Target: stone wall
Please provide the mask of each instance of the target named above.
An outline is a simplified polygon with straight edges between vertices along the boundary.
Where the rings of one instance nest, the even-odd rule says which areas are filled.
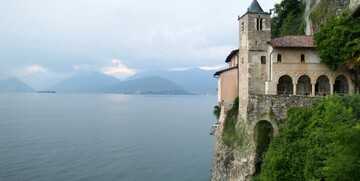
[[[279,132],[280,128],[279,120],[286,118],[286,110],[293,106],[309,106],[316,97],[285,95],[250,95],[248,98],[247,114],[247,118],[243,119],[239,116],[237,121],[236,128],[237,132],[244,137],[244,141],[242,145],[237,145],[229,146],[224,144],[221,137],[224,123],[226,116],[226,109],[230,109],[223,106],[222,109],[220,119],[220,123],[215,132],[215,137],[214,158],[212,168],[212,176],[211,180],[218,181],[251,180],[252,175],[255,173],[257,156],[255,149],[256,145],[254,137],[254,131],[256,124],[260,121],[267,121],[271,123],[275,134]]]

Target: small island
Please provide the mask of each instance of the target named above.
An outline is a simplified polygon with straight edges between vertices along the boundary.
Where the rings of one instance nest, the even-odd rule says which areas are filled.
[[[42,91],[37,91],[37,93],[56,93],[56,91],[53,91],[46,90]]]

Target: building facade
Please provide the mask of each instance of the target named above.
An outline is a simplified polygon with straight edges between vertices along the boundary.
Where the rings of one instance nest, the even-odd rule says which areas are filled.
[[[337,94],[350,94],[354,92],[354,85],[352,76],[344,66],[335,71],[329,70],[321,61],[315,48],[313,36],[286,36],[271,39],[270,13],[264,12],[258,2],[254,0],[244,15],[238,18],[239,22],[239,49],[231,51],[225,62],[229,64],[228,69],[222,70],[215,73],[215,75],[218,79],[218,99],[220,103],[231,103],[235,98],[239,96],[241,104],[246,104],[246,97],[251,94],[279,95],[281,94],[296,95],[319,96]]]

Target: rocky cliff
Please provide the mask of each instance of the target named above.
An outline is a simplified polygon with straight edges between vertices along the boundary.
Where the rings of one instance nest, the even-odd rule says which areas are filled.
[[[322,24],[329,18],[333,16],[337,16],[339,15],[344,11],[349,10],[353,10],[360,4],[360,0],[305,0],[306,4],[305,16],[306,22],[306,27],[305,31],[306,35],[312,35],[319,29],[321,24]]]

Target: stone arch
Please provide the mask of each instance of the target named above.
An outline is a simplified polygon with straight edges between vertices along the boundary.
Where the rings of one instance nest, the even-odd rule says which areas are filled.
[[[343,75],[339,75],[335,78],[334,89],[334,93],[339,94],[349,94],[349,84],[347,78]]]
[[[321,75],[317,77],[315,87],[315,94],[317,95],[326,96],[324,95],[329,95],[330,93],[330,80],[327,75]]]
[[[293,81],[291,76],[286,74],[279,77],[277,87],[277,94],[293,94]]]
[[[296,88],[297,86],[296,90],[298,95],[310,95],[312,91],[311,79],[308,75],[304,74],[302,75],[298,78]]]
[[[256,175],[260,173],[261,171],[261,166],[263,162],[263,155],[267,150],[274,133],[274,129],[272,124],[268,121],[264,120],[260,120],[262,121],[257,122],[254,128],[255,151],[256,152],[255,161],[255,170],[254,175]]]

